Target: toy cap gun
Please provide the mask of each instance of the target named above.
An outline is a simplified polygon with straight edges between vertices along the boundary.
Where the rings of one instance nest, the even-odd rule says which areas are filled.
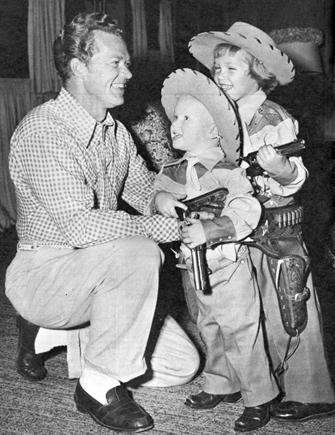
[[[192,265],[194,280],[195,289],[200,290],[208,294],[210,293],[210,289],[208,277],[208,271],[206,259],[205,255],[206,249],[205,245],[201,245],[191,249]],[[178,215],[181,222],[185,222],[186,225],[189,225],[185,219],[192,214],[187,210],[185,211],[179,208],[176,209]],[[197,214],[193,214],[192,217],[197,218]]]
[[[274,147],[278,155],[283,156],[291,156],[299,153],[305,149],[305,140],[301,139],[299,140],[295,140],[291,142],[281,145]],[[253,177],[260,175],[264,172],[264,169],[258,164],[257,160],[257,156],[258,150],[250,153],[244,157],[240,157],[240,160],[247,162],[249,166],[246,170],[247,175]]]
[[[227,188],[220,188],[183,202],[189,208],[185,211],[179,208],[176,209],[176,210],[180,220],[185,222],[185,218],[192,216],[193,218],[197,218],[197,213],[205,211],[205,212],[212,213],[218,218],[221,214],[223,207],[224,209],[225,202],[228,192]],[[195,286],[195,290],[200,290],[209,295],[211,292],[208,275],[211,274],[211,270],[207,266],[206,255],[205,257],[206,249],[206,245],[202,245],[192,249],[191,250]]]

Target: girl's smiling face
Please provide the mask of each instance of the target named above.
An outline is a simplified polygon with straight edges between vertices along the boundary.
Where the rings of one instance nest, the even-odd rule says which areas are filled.
[[[248,53],[245,50],[241,49],[235,53],[232,53],[227,50],[222,50],[219,56],[214,59],[213,72],[213,77],[216,84],[236,102],[243,103],[248,97],[256,92],[260,87],[256,80],[249,75],[250,69],[248,57]]]

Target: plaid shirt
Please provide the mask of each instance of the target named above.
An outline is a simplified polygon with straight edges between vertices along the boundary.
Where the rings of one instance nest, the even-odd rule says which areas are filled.
[[[133,216],[117,209],[119,194],[128,204],[143,214],[152,196],[154,174],[147,169],[143,160],[138,154],[130,134],[120,122],[115,122],[109,112],[104,122],[99,123],[63,88],[57,99],[48,102],[34,109],[21,121],[12,138],[9,162],[11,176],[15,186],[18,212],[17,223],[17,230],[20,241],[62,245],[81,248],[106,242],[128,236],[146,236],[160,243],[179,239],[177,220],[158,215],[152,216]]]

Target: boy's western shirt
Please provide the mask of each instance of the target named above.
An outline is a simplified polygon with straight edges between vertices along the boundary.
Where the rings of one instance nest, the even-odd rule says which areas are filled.
[[[194,166],[198,182],[196,183],[191,174],[187,169],[189,160],[193,158],[189,153],[185,153],[183,157],[164,165],[155,179],[154,186],[154,192],[165,191],[175,194],[187,194],[187,199],[198,196],[221,187],[227,188],[229,192],[220,218],[203,220],[202,223],[205,231],[208,248],[212,245],[212,234],[215,233],[215,238],[221,231],[223,239],[227,234],[227,224],[234,229],[234,237],[226,237],[227,243],[222,243],[211,249],[207,249],[207,258],[225,257],[235,262],[237,252],[240,245],[237,242],[248,237],[258,223],[261,215],[261,208],[257,199],[253,197],[253,189],[243,169],[225,161],[224,154],[220,147],[208,149],[197,156],[197,161]],[[192,184],[192,194],[189,196],[189,188]],[[198,183],[198,192],[194,191]]]
[[[292,141],[296,139],[298,132],[298,123],[282,107],[275,103],[268,100],[266,95],[261,89],[250,96],[243,104],[239,105],[239,113],[242,119],[244,132],[243,155],[245,156],[249,153],[257,150],[264,145],[269,145],[278,146]],[[280,173],[270,176],[266,175],[256,177],[255,181],[261,189],[260,194],[270,198],[266,206],[275,207],[273,206],[284,205],[292,201],[292,196],[301,189],[308,175],[308,172],[302,161],[301,157],[289,157],[284,168]],[[247,166],[243,162],[242,167]]]

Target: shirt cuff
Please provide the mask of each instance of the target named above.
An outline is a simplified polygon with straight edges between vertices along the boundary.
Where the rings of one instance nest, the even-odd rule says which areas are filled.
[[[286,159],[286,162],[284,167],[281,172],[275,175],[273,175],[269,173],[270,177],[274,179],[276,181],[283,186],[289,185],[290,184],[296,179],[298,175],[298,171],[296,166],[294,162],[292,162],[288,159]]]
[[[144,215],[151,215],[151,216],[158,213],[157,209],[156,208],[155,201],[156,197],[159,192],[160,191],[157,191],[152,194],[147,206],[144,212]]]
[[[152,216],[132,216],[133,222],[137,224],[143,236],[149,237],[157,243],[166,243],[174,241],[180,240],[179,227],[179,220],[175,218],[171,218],[165,217],[157,214]]]
[[[233,242],[237,240],[236,232],[234,224],[230,218],[226,216],[222,216],[222,217],[214,219],[209,219],[201,220],[204,230],[206,237],[206,241],[207,247],[211,247],[216,244],[220,243],[224,243]]]

